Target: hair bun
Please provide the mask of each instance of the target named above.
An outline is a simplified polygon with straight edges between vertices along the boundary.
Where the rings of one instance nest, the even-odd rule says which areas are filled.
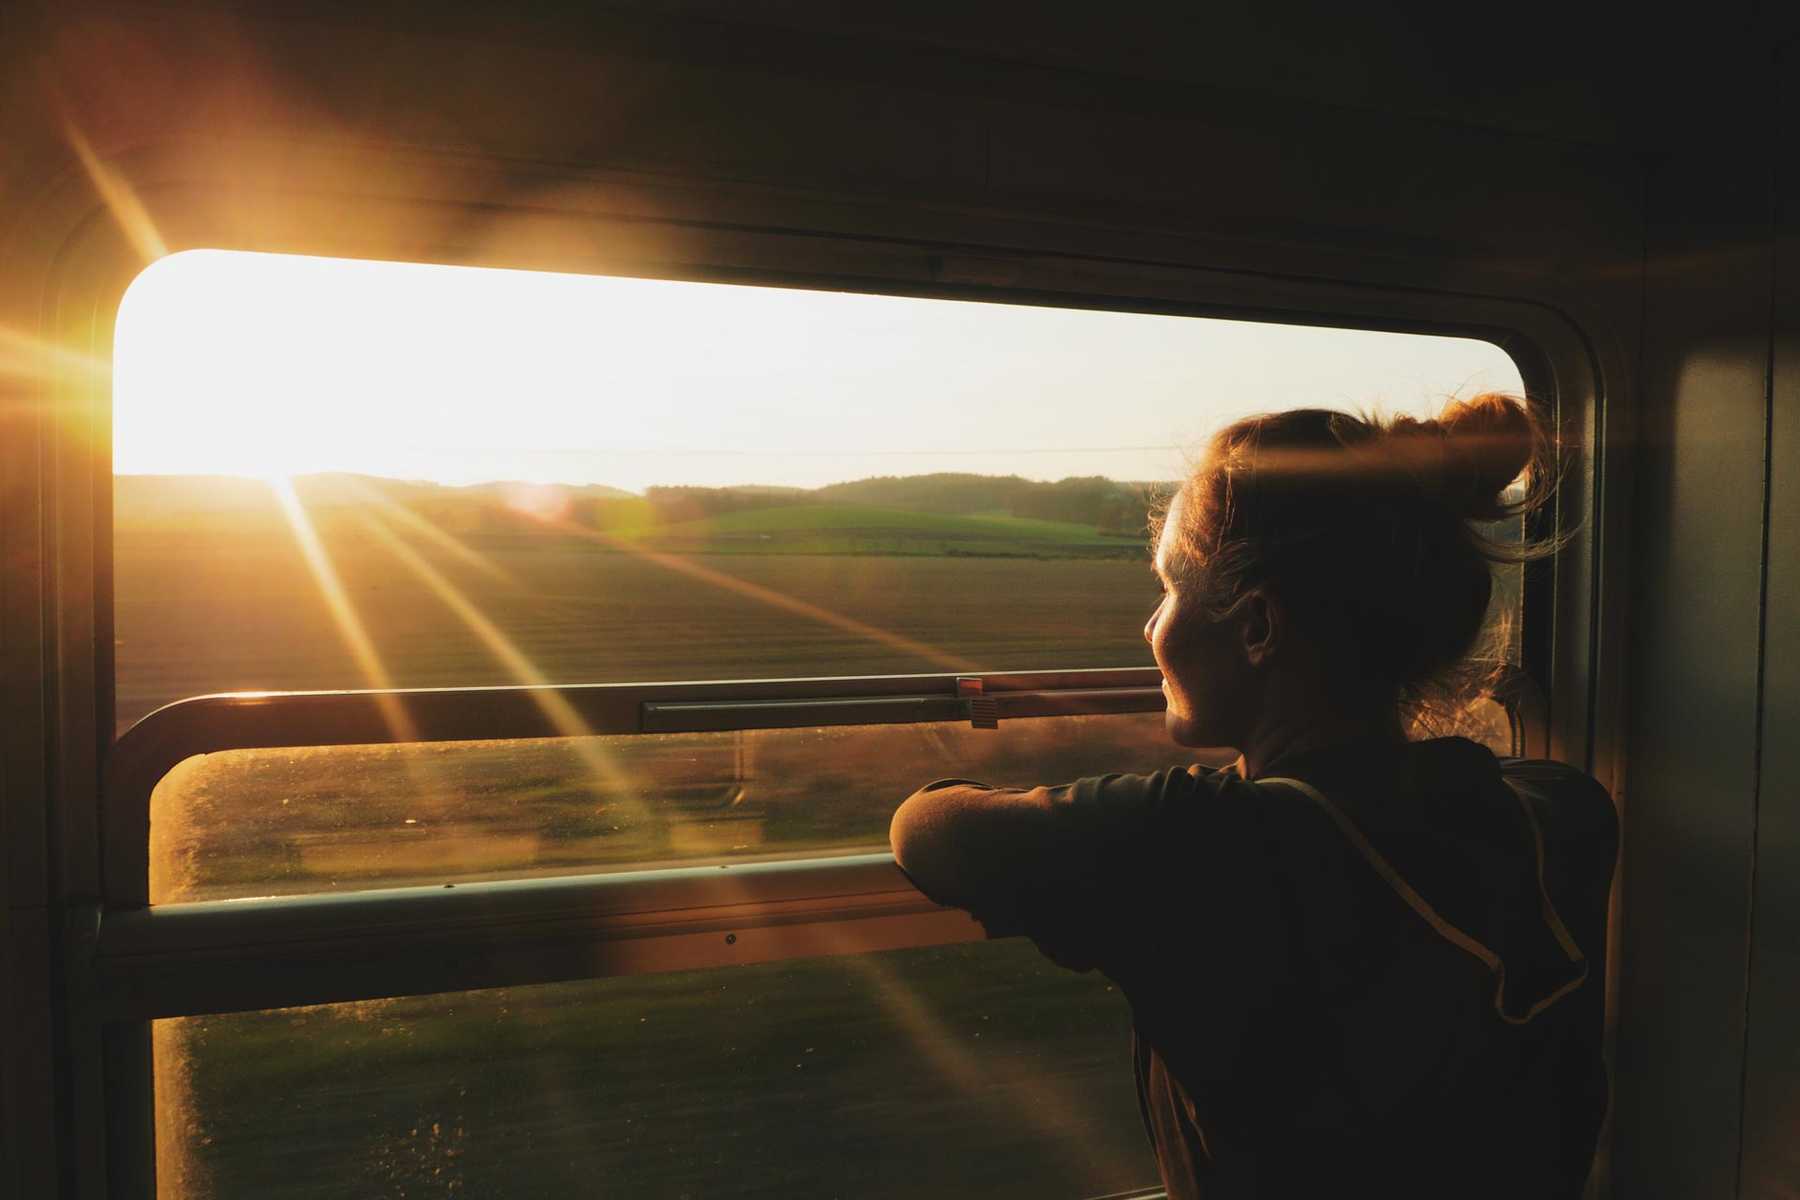
[[[1445,454],[1442,459],[1444,476],[1439,491],[1445,504],[1466,520],[1496,520],[1520,511],[1521,503],[1509,503],[1502,494],[1531,467],[1539,452],[1540,427],[1521,401],[1503,393],[1491,392],[1448,403],[1435,422],[1443,437]]]
[[[1549,500],[1559,479],[1548,436],[1534,410],[1518,397],[1489,393],[1450,403],[1435,420],[1363,418],[1329,409],[1297,409],[1241,419],[1214,434],[1201,466],[1185,481],[1157,539],[1168,570],[1216,620],[1230,614],[1254,588],[1268,587],[1285,602],[1298,627],[1309,625],[1343,686],[1389,693],[1413,710],[1449,712],[1489,678],[1492,663],[1467,658],[1480,638],[1495,588],[1493,567],[1545,557],[1564,544],[1559,538],[1521,539],[1516,529],[1494,537],[1478,523],[1529,513]],[[1521,474],[1530,481],[1523,494],[1507,494]]]

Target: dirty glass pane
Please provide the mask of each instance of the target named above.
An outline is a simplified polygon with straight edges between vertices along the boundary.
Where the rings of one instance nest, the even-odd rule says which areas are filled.
[[[155,1025],[159,1196],[164,1200],[340,1196],[529,1198],[574,1196],[802,1198],[971,1196],[1074,1200],[1146,1189],[1158,1180],[1132,1090],[1127,1005],[1100,975],[1064,972],[1017,940],[697,972],[171,1020]]]
[[[932,779],[956,775],[1001,785],[1035,786],[1111,771],[1150,771],[1196,758],[1167,740],[1160,714],[1008,720],[992,731],[952,723],[222,752],[188,759],[165,777],[152,796],[152,899],[154,903],[677,865],[718,859],[749,860],[886,848],[889,817],[905,795]]]

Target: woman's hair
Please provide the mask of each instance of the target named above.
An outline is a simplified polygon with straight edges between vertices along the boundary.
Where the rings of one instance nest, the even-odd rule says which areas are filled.
[[[1503,665],[1495,656],[1473,654],[1493,597],[1495,565],[1521,562],[1553,551],[1555,542],[1499,541],[1480,527],[1520,516],[1544,504],[1558,479],[1547,429],[1524,400],[1500,392],[1450,402],[1436,419],[1360,417],[1335,411],[1306,409],[1249,417],[1214,435],[1197,469],[1184,481],[1167,570],[1217,617],[1226,616],[1252,588],[1267,588],[1328,656],[1326,671],[1360,696],[1390,697],[1417,726],[1437,730],[1454,727],[1469,704],[1489,691]],[[1167,512],[1152,519],[1159,537]]]

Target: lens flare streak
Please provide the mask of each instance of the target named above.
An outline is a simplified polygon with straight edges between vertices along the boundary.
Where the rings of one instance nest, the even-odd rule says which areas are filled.
[[[948,1084],[968,1095],[990,1098],[1005,1105],[1001,1118],[1026,1122],[1047,1135],[1049,1143],[1060,1148],[1086,1148],[1095,1120],[1061,1081],[1041,1068],[1020,1064],[1014,1066],[1032,1095],[1033,1105],[1021,1109],[1009,1099],[1017,1093],[1011,1088],[997,1088],[993,1072],[984,1072],[973,1057],[958,1045],[958,1036],[939,1019],[925,999],[898,973],[877,957],[847,947],[839,961],[863,977],[871,995],[883,1006],[913,1041],[924,1058]],[[1132,1178],[1137,1163],[1109,1162],[1099,1172],[1105,1178]],[[1077,1176],[1093,1164],[1079,1152],[1066,1166]]]
[[[358,496],[383,516],[424,538],[465,564],[500,582],[516,587],[520,586],[517,578],[511,573],[430,521],[365,484],[354,480],[350,484]]]
[[[483,613],[455,585],[373,513],[364,513],[361,520],[368,531],[449,608],[520,684],[544,690],[553,686],[552,681]],[[631,804],[635,797],[632,781],[595,741],[593,731],[569,701],[551,691],[535,691],[532,697],[560,735],[572,739],[571,746],[595,780],[617,799]]]
[[[871,990],[917,1044],[925,1058],[951,1084],[977,1095],[991,1091],[991,1082],[903,978],[847,945],[843,961],[866,978]],[[551,681],[440,572],[375,517],[364,515],[371,533],[444,602],[522,683],[545,687]],[[665,554],[642,551],[662,566],[879,640],[943,658],[938,652],[859,622]],[[1034,1071],[1030,1079],[1038,1102],[1027,1118],[1055,1136],[1059,1144],[1080,1145],[1087,1123],[1075,1098],[1049,1075]],[[604,782],[628,795],[626,784],[608,758],[585,735],[592,734],[577,712],[554,693],[542,693],[539,702],[560,733],[574,738],[584,763]],[[729,900],[736,881],[725,875],[721,880]],[[591,532],[558,523],[558,527],[585,533]]]
[[[269,480],[269,485],[286,519],[345,642],[369,686],[382,692],[394,688],[394,682],[365,626],[355,609],[330,558],[288,478]],[[392,695],[379,695],[376,701],[397,742],[417,741],[416,726],[400,701]]]
[[[147,263],[168,256],[169,248],[136,192],[125,179],[99,157],[81,131],[71,122],[66,128],[69,141],[98,192],[129,241]]]
[[[878,627],[787,594],[730,575],[681,556],[638,545],[632,541],[566,521],[539,518],[545,524],[557,531],[600,543],[612,549],[630,553],[686,577],[851,634],[932,663],[949,671],[972,672],[978,670],[974,663],[933,646]]]
[[[111,372],[110,364],[101,358],[75,350],[5,327],[0,327],[0,378],[17,378],[37,380],[52,379],[64,373],[72,373],[104,380]]]

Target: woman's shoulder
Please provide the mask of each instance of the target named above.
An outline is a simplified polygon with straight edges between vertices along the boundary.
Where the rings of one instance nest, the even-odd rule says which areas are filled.
[[[1586,772],[1565,763],[1544,759],[1500,758],[1500,774],[1516,794],[1546,838],[1600,845],[1603,850],[1616,844],[1619,826],[1618,814],[1611,795],[1603,785]]]
[[[1556,760],[1500,756],[1497,760],[1502,774],[1512,783],[1546,791],[1589,797],[1606,794],[1604,787],[1590,775],[1581,769]]]

